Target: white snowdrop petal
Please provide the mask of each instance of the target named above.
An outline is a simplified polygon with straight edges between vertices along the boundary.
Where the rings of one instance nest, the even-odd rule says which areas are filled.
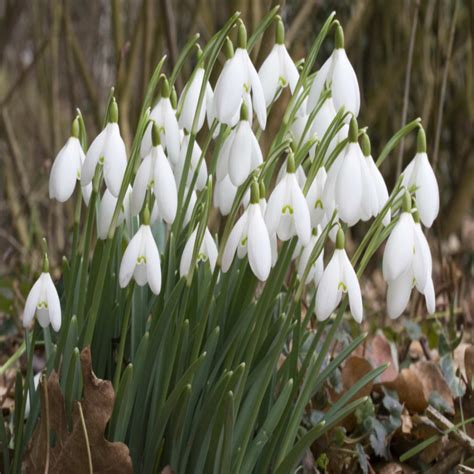
[[[294,215],[293,216],[294,224],[297,235],[303,245],[307,245],[311,236],[311,223],[308,206],[305,198],[296,180],[296,177],[293,173],[292,177],[291,194],[291,199],[293,206]]]
[[[137,215],[142,209],[146,194],[147,188],[153,176],[151,168],[152,164],[152,158],[149,153],[141,162],[136,174],[134,181],[132,194],[131,199],[131,211],[132,215]]]
[[[356,322],[361,323],[363,316],[363,308],[361,292],[359,282],[356,274],[349,260],[345,251],[341,249],[341,264],[343,268],[344,283],[347,288],[350,310]]]
[[[133,274],[134,279],[137,284],[137,285],[142,287],[146,285],[147,281],[147,267],[145,263],[144,262],[140,262],[140,263],[136,265]]]
[[[280,219],[282,215],[282,209],[284,204],[284,200],[286,195],[286,180],[282,180],[274,189],[269,198],[267,206],[265,213],[265,221],[269,234],[275,234],[279,225]]]
[[[242,234],[247,227],[248,211],[245,211],[239,219],[238,219],[230,233],[223,252],[221,267],[223,273],[226,273],[229,269],[231,265],[235,255],[237,249],[242,238]]]
[[[151,290],[155,295],[159,295],[161,288],[161,272],[160,255],[156,243],[152,234],[150,226],[146,226],[144,235],[145,241],[146,263],[146,277]]]
[[[206,228],[202,244],[201,245],[201,249],[203,249],[208,258],[211,271],[212,272],[214,271],[217,260],[218,252],[216,244],[212,236],[207,228]]]
[[[251,204],[249,211],[248,240],[247,246],[250,266],[253,272],[260,281],[266,281],[270,273],[272,260],[270,239],[260,209],[259,204]]]
[[[423,293],[425,295],[425,299],[427,310],[430,315],[434,314],[436,309],[435,296],[433,281],[431,277],[428,278],[428,279],[425,287]]]
[[[316,294],[315,309],[317,318],[319,321],[323,321],[327,319],[335,309],[340,298],[338,285],[341,280],[341,274],[339,262],[336,252],[335,252],[324,271],[319,284]]]
[[[246,180],[250,173],[252,147],[251,136],[252,132],[248,121],[241,121],[237,127],[235,138],[231,147],[228,160],[229,172],[229,176],[232,182],[235,186],[239,186]]]
[[[175,218],[177,210],[177,188],[173,173],[170,165],[163,151],[160,147],[157,151],[154,175],[154,192],[157,202],[160,216],[169,224],[173,222]]]
[[[180,132],[178,124],[175,113],[168,98],[167,100],[164,118],[165,141],[166,145],[167,155],[172,162],[176,163],[179,157],[181,140],[180,136]]]
[[[108,123],[109,130],[106,141],[104,145],[104,153],[105,157],[104,166],[104,179],[107,187],[114,196],[118,197],[122,183],[123,178],[127,164],[127,158],[125,145],[120,135],[118,124],[114,123]]]
[[[178,109],[180,113],[178,124],[180,128],[185,129],[190,132],[192,127],[194,118],[197,108],[199,96],[204,77],[204,70],[201,66],[195,73],[190,82],[187,83],[180,98],[180,102],[178,105]],[[206,101],[203,101],[200,111],[196,127],[194,131],[196,133],[201,129],[204,122],[204,118],[206,113]]]
[[[257,73],[249,57],[248,52],[244,50],[246,57],[249,76],[252,92],[252,100],[253,108],[257,117],[258,122],[262,130],[265,130],[266,126],[267,115],[265,102],[265,98],[261,82]]]
[[[188,240],[185,245],[181,258],[180,265],[180,277],[186,276],[188,273],[190,268],[193,251],[196,239],[197,233],[197,227],[190,236]]]
[[[387,312],[390,318],[394,319],[400,316],[408,305],[409,300],[412,287],[413,274],[409,268],[397,278],[389,282],[387,292]]]
[[[245,80],[244,75],[245,67],[242,62],[241,57],[236,53],[232,58],[227,60],[217,81],[214,93],[214,110],[219,121],[223,123],[229,123],[233,117],[238,112],[242,96],[243,86]]]
[[[333,54],[329,57],[318,71],[311,87],[308,99],[308,111],[312,111],[316,106],[318,102],[320,96],[323,90],[325,82],[328,78],[329,71],[330,71],[334,53]]]
[[[49,196],[56,199],[60,202],[64,202],[68,200],[74,191],[78,175],[80,176],[81,164],[79,152],[71,140],[78,140],[74,138],[72,136],[58,154],[52,166],[49,181]]]
[[[281,65],[283,72],[285,78],[290,88],[291,93],[294,93],[297,83],[299,79],[299,75],[298,70],[295,64],[284,45],[280,46],[279,50]]]
[[[359,87],[356,75],[344,49],[337,49],[334,53],[338,56],[334,58],[334,68],[332,76],[332,93],[336,111],[342,107],[351,112],[357,117],[359,112],[360,104],[360,94]]]
[[[258,73],[264,94],[266,107],[268,107],[275,97],[279,86],[279,75],[281,74],[277,46],[275,45],[261,66]]]
[[[97,223],[98,228],[97,230],[98,238],[102,240],[106,240],[112,220],[113,215],[117,202],[117,198],[113,196],[111,192],[107,188],[103,195],[99,205]],[[123,214],[122,217],[123,220]]]
[[[402,213],[398,222],[393,229],[387,241],[383,256],[383,276],[386,281],[389,282],[397,278],[410,267],[413,259],[414,238],[413,233],[414,222],[410,213]]]
[[[436,177],[425,152],[417,155],[419,161],[416,178],[416,185],[418,189],[416,191],[416,205],[419,212],[422,223],[427,227],[431,227],[433,222],[439,213],[439,191]]]
[[[414,237],[414,251],[412,267],[416,286],[419,291],[422,293],[427,283],[428,278],[431,278],[431,256],[428,244],[419,224],[415,224],[413,233]]]
[[[143,232],[143,224],[137,232],[130,241],[123,255],[120,267],[119,274],[119,281],[121,288],[125,288],[129,283],[131,279],[134,274],[135,267],[137,264],[137,259],[139,255],[140,250],[142,246]]]
[[[100,133],[94,140],[91,144],[86,154],[84,162],[82,166],[81,175],[81,185],[84,186],[92,182],[97,164],[99,160],[99,158],[103,157],[103,150],[107,132],[107,128],[106,128],[100,132]]]
[[[48,306],[49,318],[51,325],[56,333],[58,332],[61,326],[61,307],[59,297],[57,291],[49,273],[43,273],[44,277],[44,287]]]
[[[234,128],[230,133],[224,142],[220,151],[216,167],[216,176],[218,181],[222,181],[228,175],[229,171],[229,163],[228,163],[230,151],[233,147],[233,143],[236,135],[236,131]]]
[[[26,300],[23,316],[23,326],[28,327],[31,323],[34,318],[39,300],[41,291],[42,281],[42,276],[41,274],[30,290]]]

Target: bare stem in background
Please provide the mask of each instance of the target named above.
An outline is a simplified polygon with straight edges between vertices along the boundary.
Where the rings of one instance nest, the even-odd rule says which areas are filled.
[[[163,12],[164,27],[168,46],[170,62],[170,70],[172,70],[176,62],[177,56],[178,54],[177,37],[175,18],[174,14],[170,0],[161,0],[161,4]],[[182,82],[179,74],[176,80],[176,85],[178,92],[182,90]]]
[[[452,52],[456,27],[456,22],[459,4],[459,0],[456,0],[453,15],[451,20],[448,47],[446,55],[446,61],[443,73],[438,111],[434,144],[433,159],[433,167],[435,171],[438,165],[439,147],[443,115],[443,111],[446,93],[447,80]]]
[[[420,6],[419,0],[416,0],[413,15],[413,21],[410,36],[405,80],[402,115],[401,122],[401,128],[405,125],[407,117],[411,76],[413,57],[413,52],[418,22],[419,4]],[[404,147],[404,139],[402,139],[399,148],[399,153],[397,161],[396,175],[398,176],[401,173]]]

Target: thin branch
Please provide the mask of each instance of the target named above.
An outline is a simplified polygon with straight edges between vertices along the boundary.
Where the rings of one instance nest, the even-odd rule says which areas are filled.
[[[171,2],[170,0],[161,0],[161,5],[163,10],[164,16],[163,14],[164,26],[168,46],[170,62],[170,71],[174,68],[178,54],[177,35],[175,18]],[[176,85],[178,92],[182,90],[182,83],[179,74],[176,80]]]
[[[401,126],[402,127],[406,124],[408,109],[409,95],[411,79],[411,75],[413,58],[413,54],[415,41],[418,22],[418,17],[420,2],[416,0],[413,16],[413,21],[410,36],[405,80]],[[399,153],[397,161],[397,165],[396,176],[400,175],[402,168],[404,145],[405,138],[402,138],[399,148]]]
[[[78,401],[77,403],[79,411],[81,422],[81,423],[83,429],[86,447],[88,459],[89,474],[93,474],[93,467],[91,453],[90,444],[86,425],[84,417],[81,403]]]
[[[446,93],[448,75],[454,40],[459,3],[459,0],[456,0],[453,15],[451,21],[447,53],[445,66],[444,68],[441,89],[436,128],[433,157],[433,168],[436,170],[438,164],[439,146],[441,131],[444,105]]]

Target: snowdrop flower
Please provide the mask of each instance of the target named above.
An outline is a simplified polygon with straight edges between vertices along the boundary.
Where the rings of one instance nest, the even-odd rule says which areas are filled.
[[[45,329],[50,323],[54,331],[58,332],[61,326],[61,309],[59,297],[49,272],[49,263],[46,253],[43,262],[43,268],[40,276],[31,289],[27,297],[23,317],[23,326],[28,328],[36,314],[39,324]]]
[[[303,278],[305,270],[309,262],[313,249],[314,249],[321,234],[321,228],[319,226],[313,230],[310,240],[306,246],[299,245],[299,253],[298,251],[299,258],[297,266],[297,273],[300,280]],[[312,280],[316,286],[318,286],[324,270],[324,248],[311,266],[304,284],[309,284]]]
[[[261,150],[258,141],[255,136],[248,121],[248,114],[247,107],[244,102],[241,107],[240,120],[238,124],[231,132],[224,143],[218,160],[216,172],[218,181],[222,181],[227,173],[232,183],[238,187],[247,179],[251,172],[257,168],[263,161]]]
[[[199,97],[204,78],[205,71],[202,65],[199,65],[194,74],[190,79],[184,88],[179,100],[178,107],[179,118],[178,123],[179,127],[190,132],[192,128],[195,114],[196,114]],[[211,86],[207,80],[205,87],[205,97],[201,105],[195,129],[193,131],[195,134],[200,131],[203,125],[207,110],[208,117],[212,110],[212,104],[214,95]],[[201,48],[198,45],[198,62],[202,54]]]
[[[224,216],[228,215],[231,211],[237,192],[237,188],[230,179],[229,175],[225,175],[224,179],[220,181],[216,181],[213,198],[213,203],[215,208],[219,209],[220,213]],[[242,203],[246,208],[250,200],[250,193],[247,189],[242,200]]]
[[[362,151],[358,142],[358,127],[356,119],[353,117],[350,122],[349,131],[349,142],[345,148],[344,154],[342,159],[337,159],[331,170],[331,177],[328,178],[327,182],[334,186],[334,198],[340,219],[345,222],[350,226],[354,225],[360,220],[366,220],[377,214],[379,208],[377,194],[376,186],[372,178],[366,159],[362,156]]]
[[[295,143],[299,143],[301,141],[309,116],[307,109],[307,100],[309,99],[305,98],[296,112],[294,120],[290,126],[290,131],[292,136]],[[308,134],[306,134],[306,138],[308,138]]]
[[[238,28],[238,47],[234,53],[231,41],[227,38],[225,48],[227,60],[221,73],[217,81],[214,93],[214,111],[218,120],[222,123],[229,124],[240,108],[244,94],[251,92],[253,105],[261,130],[264,130],[266,125],[266,115],[265,98],[261,82],[257,73],[251,61],[246,48],[247,40],[247,35],[245,27],[241,21]]]
[[[415,196],[418,211],[420,215],[421,221],[426,227],[431,227],[434,220],[437,216],[439,211],[439,190],[435,174],[429,162],[426,150],[426,138],[424,130],[420,126],[417,139],[417,152],[414,158],[403,172],[403,179],[402,184],[407,187],[416,186]]]
[[[214,271],[217,259],[218,251],[215,242],[210,233],[207,226],[200,246],[196,263],[200,261],[204,262],[208,261],[212,272]],[[188,274],[191,266],[191,263],[198,230],[198,226],[197,225],[194,231],[193,231],[185,245],[180,262],[180,278]]]
[[[93,189],[92,183],[89,183],[89,184],[85,186],[81,186],[81,192],[83,199],[85,205],[88,206],[92,192],[92,187]]]
[[[119,273],[119,281],[121,288],[125,288],[133,278],[139,286],[144,286],[147,282],[153,294],[158,295],[161,289],[161,272],[160,257],[158,249],[149,224],[150,218],[148,207],[144,207],[143,222],[137,232],[130,241],[124,253],[121,263]]]
[[[223,254],[221,268],[224,273],[228,271],[237,252],[238,258],[242,258],[248,254],[249,263],[253,273],[261,281],[266,281],[269,275],[272,264],[272,254],[270,238],[262,214],[262,210],[260,205],[259,186],[255,180],[251,187],[251,202],[249,206],[235,224],[226,243]]]
[[[143,207],[147,189],[153,190],[155,198],[155,205],[153,209],[157,212],[159,217],[169,224],[173,223],[177,210],[177,189],[173,172],[160,142],[160,134],[158,126],[155,122],[152,128],[152,135],[153,145],[149,153],[142,161],[135,177],[131,199],[131,211],[132,215],[137,215]]]
[[[282,89],[289,85],[291,93],[293,93],[297,84],[299,77],[299,73],[284,44],[284,37],[285,33],[283,23],[280,17],[278,17],[276,29],[276,43],[260,68],[258,75],[263,88],[266,106],[268,107],[272,101],[278,97]]]
[[[270,236],[275,233],[279,238],[284,241],[289,239],[297,234],[303,246],[309,242],[311,234],[310,218],[309,211],[305,198],[296,178],[294,158],[290,153],[287,164],[287,174],[277,185],[270,196],[265,214],[265,219]]]
[[[361,292],[358,280],[355,272],[344,248],[344,234],[341,228],[337,231],[336,244],[336,248],[331,259],[324,271],[317,289],[315,307],[317,319],[320,321],[326,320],[338,306],[342,298],[343,293],[348,293],[349,303],[351,313],[355,321],[361,323],[363,316],[363,310]]]
[[[70,198],[75,188],[77,180],[80,180],[81,174],[81,170],[85,157],[82,147],[79,140],[79,118],[76,117],[72,125],[72,132],[70,137],[57,155],[52,166],[49,181],[49,197],[57,199],[60,202],[65,202]]]
[[[195,185],[197,191],[201,190],[207,185],[208,173],[207,166],[204,156],[199,165],[202,154],[202,150],[196,140],[194,140],[193,147],[191,153],[190,166],[187,175],[187,180],[186,185],[190,186],[197,168],[199,164],[197,179]],[[175,179],[178,186],[181,180],[190,139],[190,135],[185,133],[181,145],[179,158],[174,167]]]
[[[104,129],[93,141],[88,150],[82,167],[81,178],[81,185],[85,186],[91,183],[98,163],[103,165],[105,183],[107,187],[114,196],[118,197],[123,178],[127,164],[127,157],[125,145],[121,136],[118,124],[118,107],[114,98],[110,107],[109,122]]]
[[[170,98],[171,93],[169,84],[167,79],[163,76],[161,90],[161,97],[151,111],[150,116],[150,120],[156,122],[160,131],[160,140],[166,150],[167,156],[173,164],[177,163],[179,157],[181,138],[176,112],[173,108]],[[142,158],[148,155],[152,147],[152,123],[150,123],[146,129],[143,137],[140,150]]]
[[[98,238],[102,240],[107,239],[114,212],[118,199],[112,195],[108,189],[106,189],[99,204],[97,220],[97,230]],[[132,192],[132,188],[129,186],[126,192],[120,213],[119,213],[117,221],[117,226],[120,226],[125,219],[126,221],[128,229],[131,229],[131,221],[132,217],[130,204]]]
[[[344,48],[344,34],[341,26],[337,23],[335,37],[335,48],[333,52],[317,73],[311,88],[308,101],[308,110],[314,110],[326,82],[331,83],[332,97],[336,111],[343,107],[357,117],[360,106],[360,94],[359,87],[356,75]]]
[[[322,198],[327,176],[324,166],[322,166],[317,172],[315,177],[308,190],[306,197],[307,204],[309,209],[311,221],[311,226],[314,228],[321,224],[325,215],[325,210],[323,204]]]
[[[428,311],[432,315],[435,310],[435,298],[432,277],[432,261],[429,246],[419,223],[418,213],[415,211],[415,221],[411,213],[411,197],[406,190],[403,200],[403,210],[397,223],[391,232],[384,251],[383,260],[383,275],[388,284],[387,299],[387,312],[391,318],[396,318],[401,315],[408,303],[413,285],[417,288],[420,293],[424,294]]]
[[[260,196],[259,203],[261,210],[262,216],[265,216],[267,206],[266,193],[266,188],[264,182],[260,180],[259,185],[259,194]],[[271,265],[273,268],[277,261],[278,257],[278,251],[277,238],[276,233],[272,233],[274,234],[269,234],[270,240],[272,257],[272,261]],[[246,206],[248,203],[243,205]]]
[[[370,140],[367,134],[365,132],[361,137],[361,147],[365,162],[368,170],[363,175],[364,180],[363,189],[366,194],[363,200],[367,214],[366,215],[366,220],[371,217],[374,217],[380,213],[387,202],[389,198],[387,187],[383,178],[371,155],[371,147]],[[382,220],[383,225],[386,226],[390,223],[391,217],[390,208]]]

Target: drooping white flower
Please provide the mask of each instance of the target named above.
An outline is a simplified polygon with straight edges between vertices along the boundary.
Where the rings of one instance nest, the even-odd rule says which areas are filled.
[[[218,252],[216,244],[207,227],[206,227],[203,239],[200,246],[196,263],[200,261],[209,262],[211,271],[214,271],[217,259]],[[194,231],[193,231],[185,245],[181,258],[180,265],[180,276],[182,277],[188,274],[190,267],[197,235],[198,226],[197,225]]]
[[[415,156],[403,172],[403,179],[402,184],[407,187],[416,186],[415,196],[417,205],[421,221],[426,227],[431,227],[433,222],[439,213],[439,190],[435,174],[429,162],[426,150],[426,138],[424,130],[420,127],[417,140],[417,152]]]
[[[167,156],[172,163],[176,163],[179,157],[181,136],[175,109],[173,107],[170,98],[170,87],[166,78],[163,78],[161,90],[161,96],[157,103],[150,112],[150,119],[158,125],[160,133],[160,141],[166,152]],[[152,123],[148,124],[143,137],[140,151],[142,158],[148,155],[152,146]]]
[[[337,232],[336,244],[336,248],[331,259],[324,271],[317,289],[315,307],[317,319],[320,321],[326,320],[338,306],[342,298],[343,293],[348,293],[349,303],[351,313],[356,322],[361,322],[363,317],[363,309],[361,291],[357,276],[348,257],[344,248],[344,235],[341,228]]]
[[[190,166],[187,175],[187,180],[186,185],[190,186],[197,168],[199,165],[198,174],[195,185],[196,190],[201,190],[207,185],[208,174],[206,161],[204,157],[199,164],[203,152],[202,151],[196,139],[194,141],[191,153]],[[181,143],[180,154],[177,162],[174,166],[174,171],[176,183],[178,187],[181,180],[190,139],[190,135],[185,134]]]
[[[299,258],[297,266],[297,273],[300,280],[303,278],[305,270],[307,266],[312,252],[321,234],[321,229],[319,225],[316,229],[314,227],[310,240],[306,246],[297,245]],[[324,270],[324,248],[311,266],[306,279],[305,284],[308,284],[313,281],[315,286],[318,286]]]
[[[60,202],[65,202],[70,198],[74,191],[77,180],[80,180],[82,167],[85,157],[82,147],[78,138],[79,132],[79,128],[78,117],[73,121],[72,131],[72,135],[58,153],[51,168],[49,183],[49,197],[54,198]]]
[[[229,175],[225,175],[224,179],[220,181],[216,181],[214,191],[213,198],[213,202],[214,206],[218,209],[223,216],[229,215],[237,193],[237,188],[231,181]],[[246,208],[250,200],[250,193],[247,189],[242,200],[242,203]]]
[[[306,175],[302,165],[299,165],[296,169],[295,173],[296,177],[296,179],[300,188],[303,188],[305,184],[306,180]],[[283,178],[284,178],[287,173],[288,160],[286,160],[282,165],[279,170],[276,180],[277,185]]]
[[[236,127],[230,132],[224,143],[220,152],[216,170],[217,178],[220,182],[224,179],[225,175],[229,175],[231,182],[238,187],[247,179],[251,172],[257,168],[263,161],[261,150],[258,142],[252,130],[248,121],[248,114],[246,105],[243,103],[241,109],[240,121]]]
[[[336,111],[343,107],[357,117],[360,109],[360,94],[359,87],[356,75],[344,48],[344,37],[342,28],[339,24],[336,28],[335,39],[335,48],[333,52],[317,73],[309,94],[308,106],[308,110],[313,110],[317,103],[326,82],[331,83],[332,97]]]
[[[324,166],[322,166],[317,172],[315,177],[308,190],[306,197],[311,219],[311,224],[312,228],[317,228],[317,226],[321,224],[325,215],[325,211],[322,198],[327,176]]]
[[[261,130],[265,129],[266,123],[266,115],[265,98],[261,82],[248,54],[246,47],[247,34],[243,24],[241,21],[238,31],[238,46],[234,55],[232,44],[228,38],[225,45],[227,60],[217,81],[214,93],[214,111],[218,120],[222,123],[230,125],[232,120],[239,111],[244,94],[251,92],[252,96],[253,108],[256,114]]]
[[[114,212],[118,199],[112,195],[108,189],[106,189],[103,195],[99,205],[97,219],[97,235],[99,239],[103,240],[107,239]],[[132,188],[129,186],[126,192],[120,213],[119,213],[117,221],[117,226],[120,226],[125,219],[126,221],[128,229],[131,229],[131,222],[132,216],[131,209],[131,205]]]
[[[40,326],[44,328],[51,324],[54,331],[58,332],[61,326],[61,307],[59,297],[56,289],[49,272],[49,266],[46,254],[43,265],[43,271],[31,289],[27,297],[23,317],[23,326],[28,327],[31,323],[36,314]]]
[[[279,238],[284,241],[296,235],[304,246],[309,242],[311,234],[310,216],[308,207],[305,198],[296,178],[294,158],[291,154],[288,159],[287,175],[278,183],[270,196],[265,214],[265,221],[270,235],[276,233]]]
[[[129,283],[133,277],[139,286],[143,286],[148,283],[151,290],[154,294],[159,295],[161,288],[161,270],[160,257],[158,249],[149,224],[149,211],[145,208],[145,215],[148,213],[148,219],[146,215],[143,221],[144,222],[130,241],[125,251],[121,262],[119,274],[119,281],[121,288],[125,288]]]
[[[390,317],[395,318],[399,316],[407,306],[413,285],[417,288],[420,293],[424,294],[428,311],[431,315],[435,311],[435,298],[432,277],[432,261],[428,243],[419,223],[414,220],[410,210],[410,197],[407,191],[403,198],[403,210],[397,223],[391,232],[384,251],[383,260],[383,275],[388,284],[387,299],[387,310]],[[418,220],[417,213],[415,215]]]
[[[252,185],[251,203],[234,225],[225,246],[222,259],[222,264],[221,268],[224,273],[228,271],[232,263],[236,252],[240,259],[244,257],[248,254],[249,263],[253,273],[261,281],[266,281],[270,272],[272,264],[272,252],[270,238],[262,214],[262,210],[259,201],[259,190],[258,185],[255,181]]]
[[[266,107],[268,107],[273,100],[276,99],[281,92],[281,90],[289,85],[291,93],[293,93],[299,78],[299,74],[297,69],[284,44],[284,26],[282,20],[279,18],[276,28],[276,42],[270,53],[265,60],[260,68],[258,73],[264,94]]]
[[[386,204],[389,198],[388,190],[382,175],[379,169],[376,165],[371,155],[371,147],[370,140],[367,134],[365,132],[361,138],[361,146],[367,171],[363,174],[364,182],[363,187],[364,197],[363,199],[365,215],[365,220],[378,215]],[[391,217],[390,208],[382,220],[384,226],[386,226],[390,223]]]
[[[85,186],[91,183],[98,163],[103,164],[103,171],[105,182],[107,187],[114,196],[118,197],[123,178],[127,164],[127,155],[125,145],[121,136],[118,124],[118,109],[115,100],[111,104],[110,121],[99,135],[94,140],[91,144],[88,150],[82,167],[81,176],[81,186]]]
[[[264,182],[260,180],[259,185],[259,194],[260,196],[259,203],[261,210],[262,216],[265,216],[267,206],[266,193],[266,188]],[[275,232],[271,234],[269,233],[271,248],[271,252],[272,260],[271,264],[273,268],[277,262],[278,256],[278,250],[277,237]],[[244,208],[246,205],[244,202]],[[249,197],[250,199],[250,194]]]
[[[88,206],[92,192],[92,187],[93,189],[92,183],[89,183],[89,184],[85,186],[81,186],[81,192],[83,199],[85,205]]]
[[[159,217],[169,224],[173,223],[177,210],[177,189],[173,172],[163,149],[160,143],[160,136],[158,126],[154,123],[152,132],[153,136],[153,146],[148,154],[142,161],[138,169],[134,182],[133,191],[131,197],[131,209],[132,215],[137,215],[143,207],[147,189],[153,190],[156,211]]]
[[[191,132],[192,127],[197,108],[200,92],[204,79],[205,69],[200,65],[196,70],[194,74],[185,86],[178,103],[178,108],[179,118],[178,123],[179,127],[188,131]],[[196,126],[193,132],[196,133],[200,131],[203,125],[207,110],[208,116],[212,108],[212,104],[214,95],[211,86],[207,80],[205,87],[205,96],[202,102]]]

